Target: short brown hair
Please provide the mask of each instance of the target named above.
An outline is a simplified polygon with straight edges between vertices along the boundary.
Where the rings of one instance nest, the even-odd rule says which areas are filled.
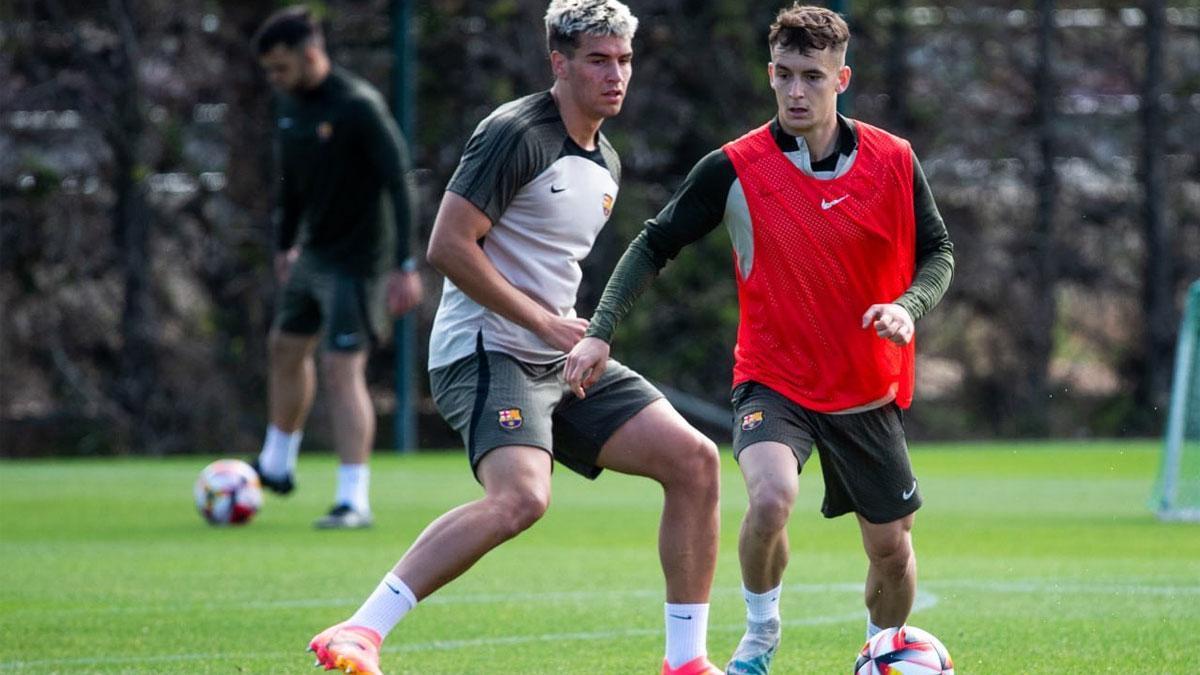
[[[261,56],[272,50],[277,45],[283,45],[289,49],[295,49],[315,41],[319,44],[323,44],[323,36],[320,23],[312,10],[304,4],[280,9],[270,16],[257,31],[252,41],[256,53]]]
[[[840,15],[826,8],[806,5],[796,2],[791,6],[779,11],[775,21],[770,27],[768,42],[771,49],[796,50],[803,54],[811,50],[819,51],[828,48],[845,50],[850,37],[848,25]]]

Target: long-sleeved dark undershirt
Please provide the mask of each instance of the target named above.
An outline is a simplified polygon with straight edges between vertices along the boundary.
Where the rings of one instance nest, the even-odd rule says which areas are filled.
[[[610,342],[617,324],[628,314],[634,302],[652,282],[662,268],[687,245],[702,238],[723,222],[730,189],[737,178],[733,164],[720,148],[707,155],[698,162],[667,204],[655,218],[647,221],[644,229],[631,243],[616,267],[604,291],[586,334]],[[911,286],[894,302],[904,307],[915,322],[939,302],[949,285],[954,269],[953,246],[915,153],[913,159],[915,234],[915,274]],[[836,152],[812,165],[813,172],[834,171],[840,156],[849,156],[858,146],[851,122],[839,117],[840,132]],[[772,122],[772,132],[782,152],[798,150],[797,140],[782,131],[777,122]]]

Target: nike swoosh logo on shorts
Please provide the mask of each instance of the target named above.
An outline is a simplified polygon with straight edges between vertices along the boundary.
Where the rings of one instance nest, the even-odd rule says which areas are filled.
[[[916,491],[917,486],[917,482],[915,479],[911,488],[907,490],[902,493],[902,499],[906,501],[910,499]]]

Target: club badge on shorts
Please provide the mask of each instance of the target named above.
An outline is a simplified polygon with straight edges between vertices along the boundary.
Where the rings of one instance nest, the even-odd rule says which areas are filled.
[[[614,202],[614,197],[606,193],[603,197],[602,208],[603,206],[603,213],[605,217],[610,216]]]
[[[508,409],[503,409],[499,411],[499,424],[503,429],[510,430],[514,430],[519,428],[523,425],[523,420],[520,408],[510,408]]]
[[[750,431],[759,427],[762,423],[764,419],[764,412],[760,410],[746,414],[742,417],[741,428],[744,431]]]

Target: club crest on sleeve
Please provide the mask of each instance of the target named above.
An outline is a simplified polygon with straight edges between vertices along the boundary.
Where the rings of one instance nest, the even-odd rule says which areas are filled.
[[[507,430],[514,430],[519,428],[523,425],[523,420],[520,408],[500,409],[498,418],[500,427]]]
[[[760,410],[743,415],[741,422],[741,429],[744,431],[750,431],[759,427],[762,423],[764,419],[764,412]]]
[[[614,202],[614,197],[611,195],[606,193],[603,197],[603,201],[602,204],[604,216],[606,217],[610,216]]]

